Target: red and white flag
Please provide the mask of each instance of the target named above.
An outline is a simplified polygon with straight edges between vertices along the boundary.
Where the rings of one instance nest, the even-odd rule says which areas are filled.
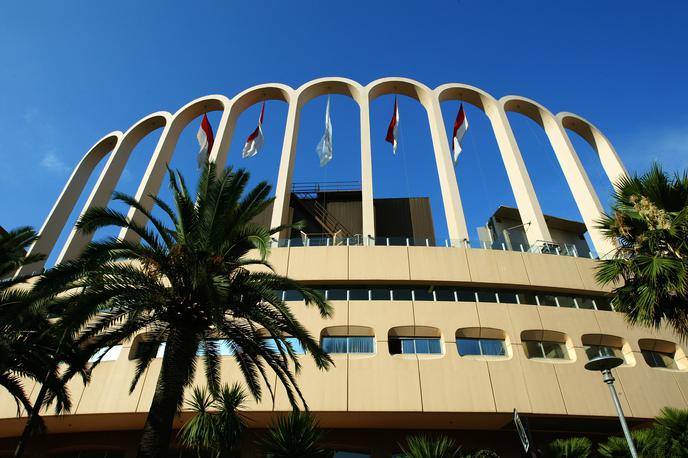
[[[462,150],[461,143],[466,132],[468,128],[468,121],[464,111],[463,104],[461,104],[454,124],[453,135],[453,142],[452,146],[454,163],[456,164],[459,154]]]
[[[262,148],[264,143],[264,139],[262,131],[262,126],[264,115],[265,106],[265,102],[263,102],[259,119],[257,128],[249,135],[244,146],[242,153],[242,158],[248,158],[253,156],[257,154]]]
[[[397,144],[397,133],[399,121],[399,113],[398,108],[397,99],[395,96],[394,111],[390,124],[388,128],[387,135],[385,140],[393,145],[393,153],[396,154]]]
[[[197,138],[200,148],[197,157],[198,168],[202,169],[208,161],[210,153],[212,149],[214,138],[212,128],[206,114],[204,114],[197,134]]]

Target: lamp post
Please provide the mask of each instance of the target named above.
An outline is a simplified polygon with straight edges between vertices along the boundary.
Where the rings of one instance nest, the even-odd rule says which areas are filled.
[[[614,378],[610,370],[624,363],[624,359],[613,356],[599,356],[592,359],[585,365],[585,369],[592,371],[601,371],[603,380],[608,386],[618,415],[627,442],[632,458],[638,458],[638,457],[631,434],[625,419],[621,404],[614,386]]]

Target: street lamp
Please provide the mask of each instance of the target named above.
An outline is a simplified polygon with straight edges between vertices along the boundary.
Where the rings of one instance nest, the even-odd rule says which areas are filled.
[[[614,378],[610,370],[624,363],[624,359],[613,356],[599,356],[592,359],[585,365],[585,369],[592,371],[601,371],[603,380],[608,386],[628,445],[632,458],[638,458],[637,452],[631,435],[616,391],[614,387]]]

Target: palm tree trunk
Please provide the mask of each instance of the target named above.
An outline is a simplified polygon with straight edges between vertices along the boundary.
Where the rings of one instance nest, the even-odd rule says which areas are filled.
[[[27,443],[35,428],[36,423],[39,419],[40,411],[47,395],[48,389],[48,383],[43,383],[40,389],[31,411],[28,416],[24,429],[15,449],[14,456],[16,458],[22,457]]]
[[[192,369],[198,345],[198,341],[193,332],[183,329],[173,329],[168,336],[160,374],[158,379],[154,396],[146,421],[137,456],[141,458],[167,458],[172,434],[173,421],[183,396],[184,388],[188,380],[193,376]]]

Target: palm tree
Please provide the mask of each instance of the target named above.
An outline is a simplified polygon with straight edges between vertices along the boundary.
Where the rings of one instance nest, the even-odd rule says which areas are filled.
[[[308,412],[293,411],[286,415],[278,417],[258,444],[265,456],[273,458],[330,458],[334,455],[332,451],[321,447],[323,433],[318,427],[317,419]]]
[[[205,388],[195,387],[191,400],[186,403],[195,414],[180,430],[178,435],[180,443],[184,446],[195,450],[199,456],[204,452],[210,452],[217,458],[231,457],[238,449],[241,435],[245,427],[245,421],[239,411],[243,406],[246,396],[239,384],[235,383],[231,387],[225,384],[217,395],[211,395]]]
[[[108,348],[145,331],[150,345],[141,346],[137,367],[130,388],[134,388],[156,354],[158,344],[166,342],[161,370],[139,448],[139,457],[166,457],[171,437],[173,418],[183,402],[184,389],[190,385],[196,366],[196,355],[199,348],[204,352],[205,373],[210,392],[219,392],[221,356],[215,339],[227,339],[251,396],[261,399],[261,379],[274,397],[267,372],[276,374],[294,408],[307,407],[294,377],[301,367],[289,337],[295,338],[312,357],[320,369],[327,369],[333,361],[299,322],[277,292],[288,289],[297,290],[303,295],[306,306],[315,305],[323,318],[331,315],[331,308],[320,293],[272,271],[267,261],[272,235],[284,227],[268,229],[251,221],[270,205],[270,186],[264,181],[246,193],[248,172],[229,168],[218,172],[212,162],[203,169],[195,195],[190,194],[180,173],[170,171],[169,183],[172,191],[175,210],[156,196],[149,196],[169,221],[169,226],[146,209],[142,203],[127,194],[115,193],[114,198],[140,211],[150,221],[148,226],[129,220],[125,214],[106,208],[89,209],[76,224],[82,233],[91,233],[102,227],[114,226],[130,230],[141,242],[112,238],[90,243],[78,259],[60,264],[43,276],[38,286],[52,293],[58,292],[72,300],[64,311],[70,326],[85,325],[77,343],[86,348]]]
[[[457,458],[462,447],[457,445],[454,440],[444,435],[432,436],[428,436],[420,434],[406,437],[406,446],[402,448],[402,452],[401,456],[405,458]]]
[[[574,438],[562,439],[556,439],[548,445],[543,454],[544,457],[553,458],[587,458],[593,456],[593,446],[590,439],[583,437],[572,437]]]
[[[89,380],[85,365],[75,362],[80,349],[70,344],[70,336],[61,326],[56,314],[61,307],[62,301],[58,298],[42,295],[39,290],[30,286],[31,277],[25,276],[13,276],[19,267],[44,259],[42,255],[26,256],[26,250],[37,238],[35,231],[28,227],[20,227],[0,235],[0,386],[7,390],[17,404],[17,415],[22,407],[26,410],[28,417],[24,430],[15,450],[15,456],[21,456],[29,436],[43,430],[43,423],[40,414],[42,408],[56,402],[56,413],[67,412],[72,408],[66,384],[75,374],[81,374],[85,381]],[[28,398],[23,384],[24,380],[40,383],[41,387],[33,403]],[[65,372],[59,370],[63,363],[72,364],[72,370]]]
[[[656,456],[673,457],[688,457],[688,410],[682,410],[669,407],[662,408],[660,415],[655,418],[651,430],[651,440],[654,452]]]
[[[641,176],[622,177],[617,184],[611,214],[605,216],[599,223],[599,227],[607,237],[613,240],[618,246],[611,258],[600,261],[596,274],[597,280],[604,285],[610,284],[615,286],[611,301],[615,310],[625,313],[630,322],[658,328],[664,318],[683,338],[688,338],[688,172],[670,178],[658,164],[653,164],[649,172]]]
[[[598,445],[597,454],[604,458],[626,458],[631,456],[627,441],[624,437],[613,436],[615,437],[609,437],[607,441]],[[653,434],[651,430],[648,429],[644,430],[637,430],[631,432],[635,447],[640,457],[653,457],[674,456],[672,455],[655,455],[653,451],[654,446],[652,436]]]

